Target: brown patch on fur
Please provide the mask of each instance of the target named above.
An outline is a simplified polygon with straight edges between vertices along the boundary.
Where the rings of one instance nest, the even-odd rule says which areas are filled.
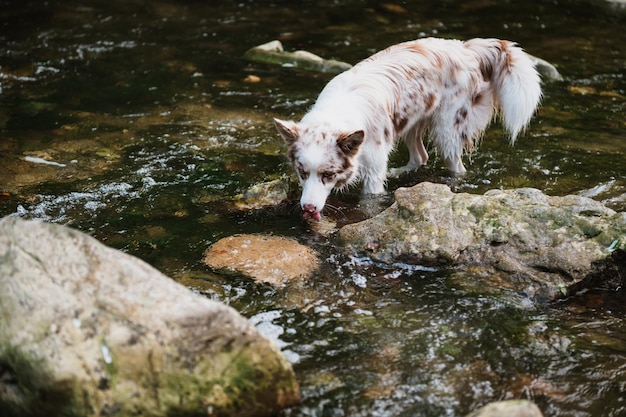
[[[343,165],[341,169],[337,173],[338,178],[335,187],[340,189],[344,187],[350,183],[352,177],[353,161],[349,157],[345,156],[342,159]]]
[[[472,98],[472,106],[475,106],[479,105],[483,98],[483,92],[475,94]]]
[[[448,79],[452,81],[455,81],[456,79],[456,75],[458,68],[459,70],[458,66],[450,66],[449,70]]]
[[[455,125],[457,128],[466,121],[468,113],[468,110],[465,108],[461,108],[457,113],[455,117]]]
[[[484,81],[489,82],[491,82],[493,78],[494,74],[494,70],[493,65],[489,62],[485,62],[483,61],[480,66],[481,75],[482,75]]]
[[[437,68],[441,70],[444,68],[445,64],[443,59],[440,55],[435,53],[434,55],[433,53],[435,63]]]
[[[416,53],[423,54],[425,53],[425,49],[421,44],[414,42],[410,43],[408,43],[408,46],[410,50]]]
[[[397,114],[396,114],[393,119],[394,129],[398,132],[399,132],[403,131],[406,126],[408,122],[408,118],[404,117],[399,118]]]
[[[391,132],[389,130],[387,126],[384,129],[383,134],[385,138],[389,138],[391,136]],[[380,141],[377,141],[377,143],[380,143]]]
[[[433,108],[435,104],[437,96],[433,93],[431,93],[426,96],[424,100],[426,113],[429,113]]]
[[[505,68],[509,71],[513,64],[512,60],[513,60],[512,56],[508,52],[510,42],[505,40],[500,40],[499,42],[501,50],[504,55],[504,60]]]
[[[403,74],[405,79],[410,80],[414,78],[414,70],[410,67],[400,67],[398,68]],[[398,80],[392,79],[392,83],[393,82],[399,87],[401,87],[399,83],[403,81],[402,80]]]

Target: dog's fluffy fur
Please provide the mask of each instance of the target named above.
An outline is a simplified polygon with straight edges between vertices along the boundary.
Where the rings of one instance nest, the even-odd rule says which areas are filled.
[[[340,189],[362,179],[364,194],[384,193],[389,155],[399,138],[404,138],[410,154],[407,166],[388,172],[393,175],[418,168],[429,160],[422,139],[423,134],[427,133],[434,146],[454,174],[464,174],[465,168],[461,159],[464,152],[471,152],[498,110],[512,143],[529,122],[541,98],[540,80],[530,57],[512,42],[495,39],[474,39],[463,41],[428,38],[395,45],[373,55],[331,80],[322,91],[315,104],[299,123],[274,119],[279,132],[288,145],[288,153],[303,188],[301,202],[305,217],[319,218],[328,196],[334,187]]]

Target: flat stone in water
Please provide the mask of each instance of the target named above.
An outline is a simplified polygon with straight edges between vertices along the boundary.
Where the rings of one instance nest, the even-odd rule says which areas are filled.
[[[544,417],[537,405],[530,401],[526,400],[509,400],[507,401],[503,401],[491,403],[467,415],[466,417]]]
[[[244,234],[231,236],[220,240],[211,246],[207,251],[204,261],[211,268],[222,270],[228,270],[243,274],[250,277],[256,281],[268,283],[277,286],[283,285],[291,280],[308,276],[318,267],[318,259],[316,253],[310,248],[299,243],[293,239],[284,237],[261,235]]]

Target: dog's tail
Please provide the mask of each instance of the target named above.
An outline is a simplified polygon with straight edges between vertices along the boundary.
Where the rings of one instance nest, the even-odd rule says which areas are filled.
[[[483,78],[491,83],[498,101],[498,105],[503,124],[513,143],[520,132],[527,126],[537,107],[542,96],[539,75],[530,56],[513,42],[496,39],[473,39],[465,42],[465,46],[473,50],[478,54],[480,61],[480,66]]]

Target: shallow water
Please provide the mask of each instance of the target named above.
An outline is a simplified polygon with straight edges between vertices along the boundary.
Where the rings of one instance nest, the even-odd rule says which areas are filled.
[[[543,105],[527,132],[513,147],[505,142],[498,123],[489,129],[463,180],[451,180],[436,155],[427,169],[389,183],[390,189],[422,181],[447,182],[457,191],[481,193],[491,188],[536,187],[551,195],[583,194],[622,212],[626,207],[625,111],[626,95],[626,46],[622,40],[626,12],[616,3],[596,1],[543,2],[433,2],[318,1],[261,3],[98,1],[76,4],[0,1],[0,38],[5,50],[0,56],[0,213],[66,224],[89,233],[105,243],[139,257],[198,292],[234,306],[277,342],[295,367],[303,391],[303,403],[282,413],[287,416],[458,416],[490,401],[508,398],[528,398],[537,402],[546,416],[618,416],[626,414],[626,347],[624,294],[594,290],[574,299],[550,305],[534,305],[523,295],[487,288],[471,270],[436,270],[413,265],[377,265],[365,258],[336,256],[331,240],[318,234],[301,221],[295,203],[258,211],[235,211],[230,199],[253,184],[291,173],[282,144],[271,123],[271,117],[301,117],[331,76],[247,62],[240,58],[249,47],[279,38],[288,50],[302,49],[353,63],[390,44],[424,35],[461,38],[494,36],[518,41],[527,51],[557,65],[565,81],[545,83]],[[279,289],[254,284],[245,278],[214,274],[200,264],[204,250],[219,238],[241,232],[294,236],[319,250],[327,261],[314,278]],[[331,200],[338,209],[327,214],[341,224],[363,218],[356,189]],[[400,146],[392,163],[402,165],[408,155]]]

